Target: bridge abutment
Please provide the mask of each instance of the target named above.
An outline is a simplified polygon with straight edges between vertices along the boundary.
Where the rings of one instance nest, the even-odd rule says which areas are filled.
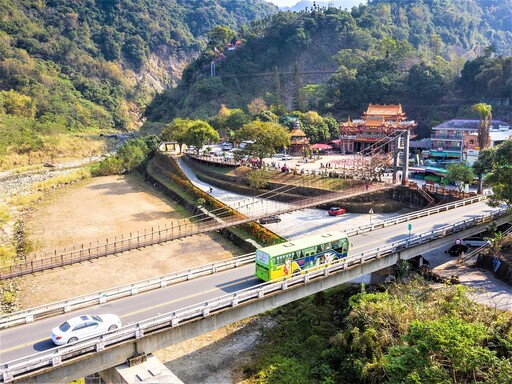
[[[183,384],[183,382],[175,375],[157,358],[151,354],[146,356],[145,357],[145,361],[135,364],[125,363],[105,370],[98,373],[94,374],[95,378],[99,377],[101,381],[87,381],[87,377],[85,383],[86,384],[132,384],[136,383],[167,384]]]

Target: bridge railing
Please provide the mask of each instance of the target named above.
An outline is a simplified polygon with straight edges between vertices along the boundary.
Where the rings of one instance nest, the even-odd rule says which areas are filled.
[[[206,301],[197,304],[122,327],[116,331],[108,333],[72,344],[58,347],[0,364],[0,378],[2,382],[6,383],[27,372],[39,369],[58,366],[64,361],[70,360],[89,352],[100,351],[115,344],[135,339],[139,339],[150,333],[158,330],[177,326],[190,320],[205,318],[222,310],[265,297],[266,295],[328,276],[358,265],[370,262],[376,259],[395,254],[401,250],[409,248],[446,236],[462,231],[473,226],[488,222],[507,214],[506,208],[493,212],[445,226],[430,232],[415,235],[410,238],[339,260],[318,269],[313,269],[304,274],[294,276],[281,281],[265,283]]]
[[[183,281],[188,280],[227,269],[233,268],[254,262],[254,253],[235,258],[195,268],[140,281],[56,302],[0,316],[0,329],[31,322],[52,315],[64,313],[128,296],[154,289],[160,288]],[[467,199],[408,214],[402,215],[362,226],[345,232],[350,236],[357,235],[378,229],[410,221],[419,218],[484,200],[483,195]]]

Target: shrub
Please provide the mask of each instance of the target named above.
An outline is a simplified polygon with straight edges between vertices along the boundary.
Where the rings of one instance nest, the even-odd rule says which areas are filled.
[[[10,200],[11,204],[15,205],[19,207],[24,207],[29,206],[34,203],[38,201],[43,197],[43,193],[41,192],[37,192],[31,194],[15,196]]]
[[[263,169],[256,169],[252,171],[248,174],[249,187],[259,189],[267,188],[269,180],[272,178],[272,174],[269,172]]]
[[[10,217],[10,215],[8,209],[9,208],[4,205],[0,205],[0,224],[4,224],[9,221]]]

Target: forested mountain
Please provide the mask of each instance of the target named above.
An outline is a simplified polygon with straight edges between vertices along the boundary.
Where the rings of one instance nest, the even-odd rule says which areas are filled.
[[[161,94],[147,110],[150,121],[166,121],[176,116],[190,116],[204,118],[217,113],[222,103],[231,108],[244,108],[256,98],[263,98],[267,105],[284,105],[287,109],[310,110],[337,115],[343,110],[359,110],[370,103],[407,103],[417,105],[432,105],[449,102],[459,98],[477,100],[481,97],[509,97],[512,84],[511,74],[512,29],[511,0],[395,0],[375,0],[347,11],[339,8],[314,6],[312,10],[297,12],[282,12],[254,21],[237,35],[245,41],[241,46],[218,55],[223,45],[206,50],[184,73],[183,80],[177,88]],[[476,93],[468,95],[469,88]],[[210,65],[213,59],[215,68]]]
[[[346,9],[350,9],[353,7],[368,2],[365,0],[342,0],[320,1],[302,0],[297,2],[295,5],[291,6],[280,7],[281,10],[286,11],[300,11],[310,9],[316,6],[325,7],[329,6]]]
[[[39,148],[45,144],[42,136],[57,132],[81,131],[89,128],[135,129],[140,110],[149,102],[155,89],[161,90],[177,82],[184,67],[195,58],[206,45],[208,33],[213,26],[224,25],[237,29],[254,19],[277,11],[276,7],[262,0],[88,0],[0,0],[0,128],[1,132],[0,155],[4,154],[19,141],[25,143],[24,147]]]
[[[160,0],[146,1],[124,0],[0,0],[0,164],[14,153],[29,157],[35,153],[63,156],[59,138],[63,135],[101,129],[134,130],[145,107],[152,99],[154,90],[161,92],[146,110],[148,121],[164,123],[175,117],[207,118],[216,114],[222,105],[248,110],[247,104],[261,99],[276,112],[283,109],[304,111],[313,110],[338,117],[351,110],[358,114],[366,104],[399,102],[420,105],[436,105],[460,98],[510,97],[512,0],[400,0],[392,1],[374,0],[349,10],[319,4],[300,12],[278,12],[276,7],[262,0]]]

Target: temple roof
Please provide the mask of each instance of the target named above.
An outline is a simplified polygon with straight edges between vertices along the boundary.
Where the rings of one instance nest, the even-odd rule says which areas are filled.
[[[366,112],[367,115],[386,116],[391,116],[402,115],[403,113],[401,104],[395,105],[389,104],[391,105],[377,105],[369,104],[368,108]]]
[[[294,137],[306,137],[306,135],[300,128],[298,129],[293,129],[290,133],[291,136]]]
[[[290,133],[291,136],[294,137],[306,137],[306,134],[301,130],[299,120],[297,119],[294,124],[293,128]]]
[[[377,127],[385,125],[385,121],[384,117],[380,116],[376,117],[371,116],[373,117],[369,117],[366,119],[366,123],[365,125],[369,127]]]

